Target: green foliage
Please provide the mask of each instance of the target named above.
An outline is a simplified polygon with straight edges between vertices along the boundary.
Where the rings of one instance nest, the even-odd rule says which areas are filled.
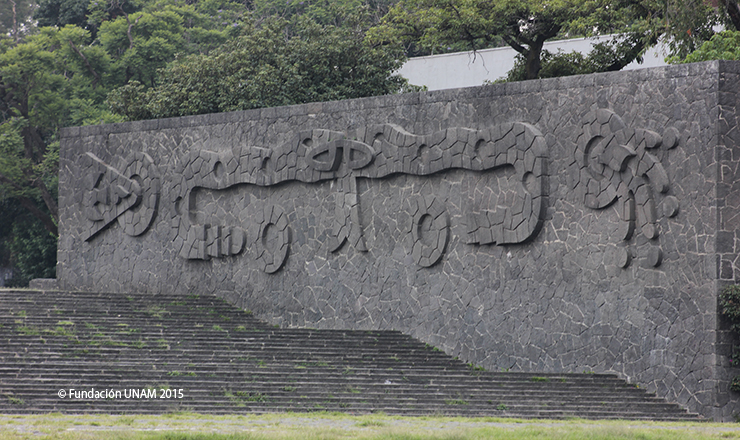
[[[237,404],[242,404],[248,402],[265,402],[269,401],[268,396],[265,394],[259,392],[237,391],[232,392],[228,390],[223,393],[227,397],[233,402]]]
[[[736,367],[740,366],[740,350],[737,346],[733,346],[732,353],[730,357],[730,366],[732,367]]]
[[[391,75],[400,66],[401,52],[390,47],[374,47],[366,44],[360,22],[354,27],[321,26],[304,17],[298,17],[296,25],[282,19],[268,19],[261,26],[245,29],[240,37],[234,39],[207,55],[192,55],[176,61],[159,72],[159,84],[147,90],[141,83],[133,82],[114,91],[108,98],[112,110],[125,116],[129,119],[156,118],[218,112],[377,95],[397,92],[404,87],[405,82],[401,77]]]
[[[47,0],[37,11],[38,22],[56,26],[39,28],[25,39],[3,40],[0,46],[0,202],[4,201],[36,217],[48,232],[56,236],[58,220],[56,196],[58,160],[57,132],[60,127],[124,121],[123,116],[112,113],[105,105],[105,99],[111,89],[126,84],[132,77],[153,86],[159,68],[174,60],[176,53],[203,53],[223,43],[233,30],[228,30],[241,16],[238,4],[225,1],[207,0],[192,6],[180,0],[147,1],[94,0],[89,3],[72,0]],[[25,283],[29,277],[52,275],[56,262],[49,258],[45,246],[55,249],[49,238],[30,227],[27,234],[10,239],[10,235],[20,230],[9,224],[2,235],[1,257],[16,264],[16,283]],[[49,265],[43,271],[38,264]],[[26,258],[24,252],[34,252]]]
[[[633,53],[638,59],[648,47],[656,45],[659,39],[667,46],[671,54],[686,54],[692,51],[713,34],[712,26],[718,23],[719,17],[710,3],[704,0],[683,0],[679,1],[667,0],[621,0],[605,2],[598,0],[602,6],[594,10],[592,14],[574,17],[570,24],[570,32],[589,36],[594,35],[619,34],[626,40],[620,50],[624,53]],[[639,50],[628,50],[630,45]]]
[[[25,405],[25,401],[21,398],[19,398],[12,396],[7,396],[9,401],[12,405],[18,405],[20,406]]]
[[[162,0],[146,2],[140,10],[129,13],[115,0],[101,1],[91,12],[91,21],[100,22],[99,26],[98,39],[102,48],[112,59],[110,78],[116,86],[122,86],[133,80],[151,87],[155,85],[158,70],[163,68],[179,54],[206,53],[222,44],[241,27],[242,14],[237,3],[208,1],[192,4],[177,0]],[[114,17],[107,16],[111,10],[117,11],[118,15]]]
[[[553,53],[544,49],[541,54],[541,67],[537,77],[540,79],[603,72],[620,70],[637,55],[628,53],[633,51],[635,46],[627,39],[619,39],[608,42],[595,44],[591,52],[585,55],[577,51],[568,52],[560,51]],[[503,81],[522,81],[527,79],[526,60],[522,55],[517,55],[514,66],[508,73]]]
[[[121,121],[119,117],[100,107],[105,96],[103,73],[109,64],[110,58],[100,47],[91,46],[89,33],[78,27],[69,25],[62,28],[42,28],[18,44],[5,46],[0,54],[0,200],[14,216],[5,226],[0,236],[4,253],[15,267],[15,275],[11,285],[22,286],[35,277],[54,277],[56,261],[57,208],[56,201],[58,178],[59,144],[56,138],[57,130],[62,126],[104,121]]]
[[[502,12],[499,8],[504,4],[499,2],[480,2],[473,0],[455,0],[451,1],[435,0],[401,0],[390,8],[389,12],[378,25],[368,31],[368,40],[374,43],[403,43],[410,56],[433,54],[469,49],[477,49],[500,46],[505,44],[500,35],[501,27],[498,14]]]
[[[400,0],[384,18],[380,25],[370,31],[369,40],[376,42],[403,42],[409,50],[436,52],[454,48],[458,49],[460,43],[465,43],[468,49],[474,50],[507,44],[520,53],[519,72],[512,73],[511,78],[532,79],[542,77],[540,71],[544,64],[542,48],[546,40],[583,35],[601,35],[616,32],[632,34],[630,50],[626,44],[610,46],[602,44],[601,51],[609,49],[620,59],[620,68],[639,56],[649,42],[654,43],[658,40],[653,33],[641,34],[634,29],[634,23],[640,23],[643,16],[650,16],[654,11],[643,10],[625,2],[608,2],[600,0],[507,0],[492,2],[473,0]],[[550,58],[550,71],[543,75],[548,76],[562,72],[570,74],[583,68],[566,66],[570,62],[582,60],[571,60],[569,54]]]
[[[671,57],[668,61],[672,63],[687,63],[714,60],[736,60],[740,59],[740,31],[734,30],[727,30],[714,35],[710,40],[705,42],[702,46],[682,59],[679,57]]]
[[[740,336],[740,285],[735,284],[727,286],[721,290],[719,297],[719,303],[720,313],[728,319],[731,325],[730,328],[735,333],[735,337]],[[733,350],[730,359],[730,367],[737,367],[740,356],[737,347],[733,346]],[[740,392],[740,376],[736,376],[731,380],[730,389],[735,392]]]
[[[36,278],[54,278],[56,271],[56,254],[57,246],[56,237],[46,231],[39,221],[28,215],[24,215],[22,220],[16,218],[8,235],[5,244],[10,254],[10,262],[14,268],[13,277],[5,283],[7,287],[22,287],[27,286],[30,280]]]
[[[89,0],[40,0],[38,9],[34,13],[34,17],[38,22],[38,27],[49,27],[53,26],[62,27],[68,25],[74,25],[83,28],[87,25],[87,21],[86,17]]]
[[[740,392],[740,376],[734,376],[731,382],[730,386],[730,390],[734,392]]]
[[[548,78],[590,73],[594,73],[593,67],[589,62],[586,56],[580,53],[575,51],[568,53],[561,51],[554,53],[543,49],[541,57],[541,68],[538,74],[538,78]],[[514,66],[502,81],[521,81],[526,80],[526,61],[523,56],[517,55]]]
[[[183,30],[180,16],[170,11],[155,11],[151,13],[135,13],[136,17],[123,16],[111,21],[107,21],[101,24],[99,38],[105,52],[113,55],[114,60],[111,73],[117,82],[125,83],[132,79],[150,85],[154,84],[157,69],[164,67],[168,61],[172,60],[175,54],[183,49]]]
[[[668,46],[672,54],[684,56],[713,34],[712,26],[719,22],[719,16],[709,3],[703,0],[688,0],[680,2],[665,0],[503,0],[492,2],[473,0],[400,0],[370,33],[368,38],[375,43],[402,42],[410,55],[415,55],[464,49],[473,50],[507,44],[520,53],[515,71],[509,73],[508,80],[532,79],[575,74],[619,70],[634,60],[640,60],[646,50],[662,39]],[[597,45],[592,53],[583,57],[572,54],[547,54],[541,50],[544,42],[553,39],[618,34],[615,40]]]
[[[720,313],[726,317],[731,324],[731,330],[732,330],[740,335],[740,285],[729,285],[722,289],[719,296],[719,301]]]
[[[713,8],[711,3],[703,0],[683,0],[679,2],[668,2],[667,9],[667,15],[669,19],[664,28],[670,54],[679,58],[684,57],[698,48],[715,34],[714,27],[725,22],[726,27],[729,23],[723,11]]]
[[[463,399],[457,398],[459,399],[446,399],[445,402],[448,405],[469,405],[469,402]]]

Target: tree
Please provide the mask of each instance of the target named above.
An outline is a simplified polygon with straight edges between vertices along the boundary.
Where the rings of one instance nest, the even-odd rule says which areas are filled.
[[[160,72],[158,85],[149,89],[138,83],[132,83],[113,92],[109,98],[113,110],[131,119],[168,117],[359,97],[398,92],[405,86],[405,80],[392,73],[401,66],[402,53],[389,47],[377,48],[365,43],[362,25],[341,27],[322,26],[305,17],[298,17],[295,25],[283,19],[267,19],[261,26],[246,29],[242,35],[207,55],[193,55],[176,61]]]
[[[69,24],[75,25],[84,28],[87,26],[87,7],[90,0],[40,0],[38,9],[34,13],[34,18],[38,21],[37,25],[40,27],[62,27]]]
[[[291,23],[296,17],[303,16],[320,25],[327,26],[343,27],[351,17],[356,17],[357,13],[364,13],[363,21],[370,24],[377,24],[396,0],[314,0],[310,1],[302,0],[253,0],[252,5],[252,14],[258,24],[269,18],[281,18]]]
[[[179,54],[206,53],[224,43],[241,23],[240,14],[235,11],[239,4],[228,2],[221,3],[225,9],[210,11],[215,7],[215,2],[205,2],[199,7],[174,0],[162,0],[148,3],[139,11],[128,13],[122,4],[115,0],[108,0],[105,10],[117,12],[118,17],[100,22],[98,37],[102,47],[112,58],[111,74],[113,82],[119,87],[133,80],[150,87],[155,85],[158,69],[162,69]],[[94,11],[96,17],[105,16]]]
[[[473,50],[498,45],[503,41],[517,51],[525,60],[526,79],[536,78],[541,67],[541,53],[544,42],[557,36],[567,29],[569,22],[573,17],[592,14],[596,8],[595,2],[571,0],[503,0],[499,1],[467,0],[401,0],[387,14],[380,25],[371,31],[371,40],[376,42],[417,40],[420,46],[431,50],[464,41]]]
[[[696,62],[720,59],[725,60],[735,60],[740,59],[740,6],[736,0],[720,0],[720,5],[706,22],[713,24],[721,23],[726,30],[715,34],[713,28],[701,34],[703,38],[697,40],[690,50],[679,52],[668,58],[668,63],[683,63]]]
[[[402,41],[407,45],[414,44],[431,49],[443,47],[463,42],[472,50],[495,46],[502,40],[519,53],[522,61],[523,79],[539,78],[543,59],[542,46],[547,40],[578,36],[617,35],[609,42],[599,44],[586,62],[594,70],[574,69],[585,71],[604,71],[619,70],[634,60],[638,60],[647,49],[657,43],[661,37],[666,36],[673,48],[690,50],[693,41],[704,36],[711,27],[707,20],[712,9],[702,0],[688,0],[681,2],[670,0],[501,0],[497,1],[475,0],[400,0],[384,18],[382,24],[371,30],[370,39],[377,43]]]
[[[65,82],[62,75],[55,73],[55,58],[49,49],[52,44],[49,32],[30,37],[28,42],[14,47],[0,55],[0,107],[3,117],[0,146],[2,150],[2,162],[0,162],[0,183],[4,188],[4,193],[18,199],[21,204],[42,222],[47,230],[56,235],[58,219],[56,202],[47,183],[37,166],[45,160],[47,150],[44,138],[50,135],[55,129],[54,116],[64,104],[63,93]],[[44,213],[33,201],[32,192],[42,198],[48,209],[48,214]]]
[[[683,59],[676,57],[668,60],[676,64],[716,60],[740,60],[740,31],[734,30],[727,30],[714,35],[710,40],[706,42],[698,49],[688,55]]]
[[[49,233],[37,219],[30,215],[12,199],[0,200],[0,267],[13,267],[13,277],[5,283],[5,287],[18,287],[27,286],[30,280],[36,278],[54,278],[56,271],[56,237]]]
[[[104,103],[109,90],[135,78],[153,85],[157,70],[174,59],[177,52],[189,53],[209,50],[225,40],[228,26],[216,23],[223,17],[200,14],[196,7],[176,0],[164,0],[145,4],[142,12],[130,12],[136,10],[132,4],[115,0],[91,2],[106,10],[102,13],[93,8],[94,17],[100,19],[98,36],[100,43],[92,38],[91,32],[81,27],[81,12],[72,19],[58,12],[54,17],[56,25],[66,21],[78,22],[60,27],[43,27],[24,39],[6,39],[0,42],[0,194],[0,200],[13,200],[31,214],[53,235],[57,235],[57,225],[55,143],[58,129],[64,126],[108,122],[120,122],[122,118],[109,112]],[[230,3],[205,0],[202,7],[212,9]],[[52,3],[46,2],[44,11],[48,12]],[[232,12],[230,20],[240,15]],[[74,1],[70,0],[64,4],[72,5]]]
[[[733,30],[740,30],[740,6],[736,0],[720,0],[722,7],[726,23],[732,25]]]

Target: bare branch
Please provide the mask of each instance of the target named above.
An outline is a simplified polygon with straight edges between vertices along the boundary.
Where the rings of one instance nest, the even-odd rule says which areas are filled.
[[[16,44],[19,44],[20,40],[20,37],[18,27],[17,9],[16,7],[17,5],[15,0],[10,0],[12,7],[13,22],[12,26],[14,39]]]
[[[93,76],[94,80],[92,84],[92,88],[95,89],[100,79],[99,75],[93,68],[89,62],[86,56],[76,47],[71,40],[68,40],[68,44],[77,55],[81,57],[88,70]]]

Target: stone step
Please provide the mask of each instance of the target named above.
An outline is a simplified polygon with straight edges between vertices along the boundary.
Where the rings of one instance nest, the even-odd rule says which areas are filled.
[[[217,298],[196,296],[123,295],[0,290],[0,413],[22,413],[67,412],[158,413],[183,410],[210,413],[224,413],[327,410],[366,413],[381,411],[391,414],[419,415],[440,414],[484,416],[620,418],[674,420],[697,419],[681,408],[625,383],[613,375],[504,372],[482,372],[398,331],[290,329],[275,328]],[[165,384],[172,389],[182,389],[188,394],[178,401],[137,400],[79,401],[56,397],[58,389],[127,389]]]
[[[400,401],[417,401],[431,404],[443,402],[448,405],[472,405],[487,406],[493,403],[507,403],[520,406],[592,407],[635,410],[649,408],[656,410],[675,410],[675,406],[658,400],[637,402],[612,401],[593,399],[580,400],[576,395],[558,400],[539,399],[535,396],[524,396],[520,398],[514,395],[502,394],[492,394],[483,396],[474,394],[464,394],[458,390],[420,389],[404,389],[394,386],[385,388],[383,392],[361,389],[340,389],[335,392],[328,392],[324,389],[305,389],[297,387],[261,387],[250,384],[216,383],[218,384],[175,382],[167,383],[170,390],[182,390],[182,401],[194,400],[198,402],[205,398],[226,398],[233,392],[237,396],[259,396],[272,401],[299,399],[307,401],[331,397],[346,401],[356,402],[386,400]],[[17,392],[11,393],[3,390],[1,395],[22,395],[37,401],[56,402],[60,400],[56,394],[59,389],[71,392],[75,390],[79,392],[93,390],[100,392],[106,390],[159,389],[164,385],[142,381],[138,383],[130,383],[124,388],[113,386],[86,386],[81,384],[55,389],[32,387],[18,387]],[[68,399],[64,403],[72,405],[77,401]]]
[[[120,403],[97,402],[93,405],[80,405],[73,407],[65,403],[50,403],[32,406],[22,411],[18,408],[10,408],[2,412],[7,414],[18,413],[78,412],[93,413],[144,413],[153,414],[177,411],[189,411],[214,414],[255,413],[282,411],[336,411],[363,414],[378,412],[417,416],[433,414],[444,415],[479,416],[492,416],[538,418],[582,417],[586,418],[687,421],[692,418],[657,413],[647,417],[643,411],[601,409],[592,407],[574,407],[570,408],[540,407],[491,404],[484,406],[459,405],[446,403],[431,405],[420,402],[411,402],[385,401],[358,403],[350,403],[330,398],[319,402],[259,402],[220,400],[205,400],[200,403],[166,400],[155,403],[148,401],[144,404],[139,401]]]

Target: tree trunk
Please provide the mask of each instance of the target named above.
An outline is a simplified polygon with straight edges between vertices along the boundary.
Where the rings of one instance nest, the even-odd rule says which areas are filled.
[[[736,30],[740,31],[740,7],[737,2],[738,1],[732,0],[721,0],[724,4],[725,8],[732,23]]]
[[[544,42],[538,40],[529,45],[529,49],[525,55],[525,80],[538,79],[541,68],[541,54]]]
[[[12,13],[13,17],[12,19],[13,23],[12,24],[12,29],[13,35],[15,42],[16,45],[19,44],[20,38],[18,26],[17,9],[17,5],[15,0],[10,0],[10,1],[12,5]]]
[[[51,217],[39,209],[33,201],[25,197],[17,197],[23,207],[31,213],[35,217],[41,221],[45,229],[58,238],[58,228],[56,224]]]

